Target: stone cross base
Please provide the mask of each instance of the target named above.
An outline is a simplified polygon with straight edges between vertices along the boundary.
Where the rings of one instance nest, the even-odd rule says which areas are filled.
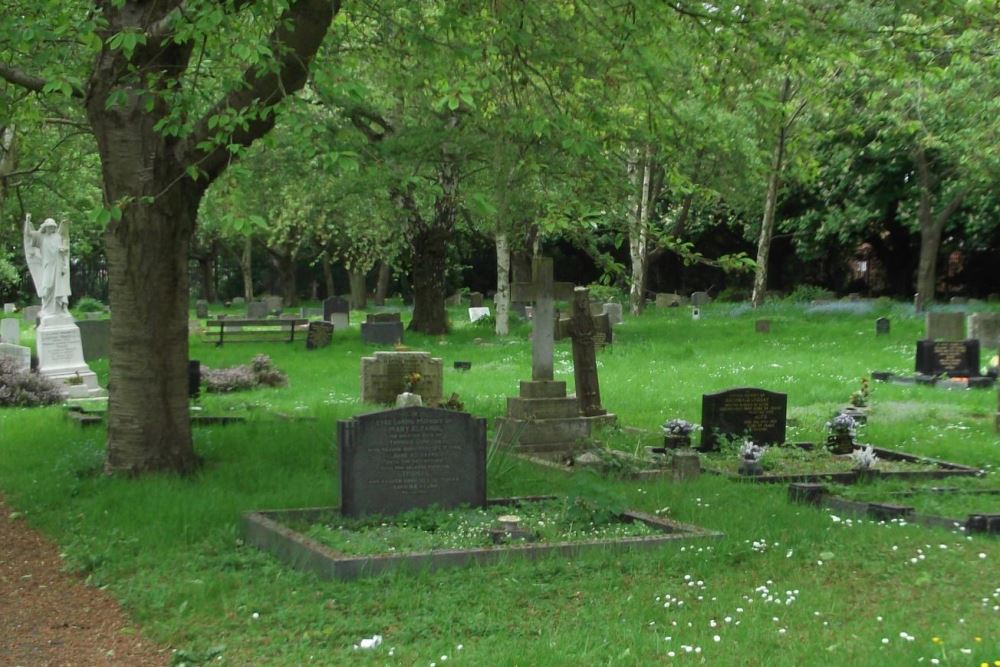
[[[608,414],[597,417],[584,417],[579,414],[579,405],[575,396],[567,396],[565,382],[560,381],[542,380],[520,382],[520,397],[508,397],[507,416],[496,419],[497,436],[501,445],[512,445],[519,451],[546,458],[560,459],[571,457],[590,446],[588,442],[594,424],[615,423],[615,415]]]

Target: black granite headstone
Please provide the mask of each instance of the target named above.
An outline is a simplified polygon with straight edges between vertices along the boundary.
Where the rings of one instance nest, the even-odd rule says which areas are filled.
[[[876,318],[875,325],[875,329],[876,335],[884,335],[890,333],[891,324],[889,318],[884,317]]]
[[[784,443],[787,412],[787,395],[758,388],[737,388],[702,396],[702,435],[700,449],[704,451],[713,451],[719,448],[718,434],[739,437],[746,435],[757,445]]]
[[[189,360],[188,365],[188,392],[189,398],[197,398],[200,393],[200,384],[201,380],[200,365],[200,360]]]
[[[329,322],[333,320],[333,313],[345,313],[349,314],[350,310],[350,304],[348,300],[340,296],[331,296],[323,301],[323,312],[322,314],[323,320]]]
[[[971,377],[980,375],[980,346],[977,338],[961,341],[943,341],[921,340],[917,342],[915,369],[918,374],[935,376],[946,373],[949,377]]]
[[[367,315],[366,322],[361,323],[361,335],[363,342],[370,344],[385,345],[390,345],[401,343],[403,339],[403,326],[399,312],[388,312],[384,313],[371,313]]]
[[[408,407],[372,413],[337,423],[340,479],[341,513],[346,516],[389,515],[434,505],[449,508],[465,505],[483,507],[486,501],[486,421],[465,413],[425,407]]]
[[[310,350],[322,348],[329,346],[331,342],[335,326],[331,323],[322,321],[314,321],[309,323],[306,338],[306,349]]]

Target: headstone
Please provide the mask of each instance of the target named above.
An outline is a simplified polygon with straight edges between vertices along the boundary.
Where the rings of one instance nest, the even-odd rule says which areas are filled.
[[[701,306],[706,305],[712,301],[708,293],[703,291],[699,291],[691,293],[690,301],[692,306]]]
[[[511,302],[533,302],[532,359],[532,380],[553,380],[553,358],[555,318],[554,300],[567,300],[573,297],[573,285],[569,283],[558,283],[553,280],[553,259],[545,257],[534,257],[532,268],[532,282],[514,282],[511,286]]]
[[[348,300],[340,296],[331,296],[323,301],[323,311],[322,316],[324,321],[332,323],[336,331],[345,331],[349,326],[349,322],[350,304]]]
[[[596,318],[591,315],[589,308],[589,290],[585,287],[575,287],[572,305],[572,318],[568,320],[560,320],[560,326],[572,340],[575,388],[581,414],[588,417],[603,415],[608,412],[602,407],[601,402],[596,356],[596,339],[598,332],[595,323]],[[606,324],[606,331],[610,333],[610,326],[606,315],[600,315]]]
[[[5,318],[0,321],[0,342],[16,345],[20,345],[20,321],[15,318]]]
[[[420,395],[426,405],[434,405],[441,401],[443,394],[443,365],[440,358],[433,358],[428,352],[416,351],[378,351],[373,356],[361,358],[361,401],[369,403],[392,404],[398,394],[408,390]],[[407,382],[413,372],[420,374],[420,380],[412,387],[407,387]]]
[[[80,379],[90,395],[96,396],[105,394],[97,382],[96,374],[91,371],[84,358],[80,329],[70,314],[45,316],[36,330],[36,345],[39,362],[38,372],[58,383],[62,383],[67,393],[69,385],[67,381]]]
[[[306,349],[309,350],[317,349],[326,347],[330,345],[335,327],[332,323],[321,321],[313,321],[308,324],[306,339]]]
[[[888,317],[881,317],[876,319],[875,324],[875,331],[876,335],[885,335],[890,333],[891,323]]]
[[[917,341],[915,367],[916,373],[929,376],[935,376],[946,373],[949,377],[970,377],[979,376],[980,360],[980,346],[978,340],[972,339],[961,341],[937,341],[925,340]]]
[[[392,313],[369,313],[360,327],[362,340],[367,344],[390,345],[401,343],[403,339],[403,325],[398,312]]]
[[[699,476],[701,472],[700,460],[698,454],[694,450],[688,449],[680,449],[674,451],[671,461],[671,468],[672,476],[675,481],[683,481],[695,478]]]
[[[953,305],[965,305],[968,303],[968,299],[969,298],[965,297],[954,296],[950,298],[949,303]]]
[[[682,305],[684,299],[681,295],[674,293],[657,293],[655,301],[656,308],[678,307]]]
[[[189,360],[188,365],[188,392],[189,398],[197,398],[200,394],[201,374],[200,369],[201,365],[199,360]]]
[[[528,306],[523,303],[518,302],[516,303],[511,303],[509,306],[509,312],[514,313],[524,320],[528,319],[527,312]]]
[[[209,316],[208,307],[209,305],[207,301],[203,300],[197,300],[196,303],[196,317],[199,319],[207,319]]]
[[[0,342],[0,358],[9,358],[13,359],[15,363],[15,367],[22,371],[27,372],[31,370],[31,348],[29,347],[4,342]]]
[[[284,305],[282,297],[273,295],[269,295],[262,298],[266,305],[267,311],[271,313],[282,310]]]
[[[446,307],[458,307],[462,305],[462,293],[455,293],[445,299],[445,303]]]
[[[38,317],[41,307],[34,305],[26,307],[22,310],[22,320],[31,326],[35,326],[37,323]]]
[[[534,309],[533,306],[528,305],[524,304],[525,319],[529,320],[533,320]]]
[[[4,303],[4,314],[14,313],[16,310],[16,303]]]
[[[621,324],[623,321],[623,309],[622,304],[615,302],[609,302],[604,304],[603,305],[603,313],[608,316],[610,324],[613,325]]]
[[[925,317],[925,334],[924,339],[931,340],[961,341],[966,339],[965,324],[966,317],[964,312],[926,312]]]
[[[344,516],[389,515],[434,505],[444,508],[453,508],[462,505],[484,507],[486,503],[486,435],[485,420],[460,412],[423,407],[409,407],[376,412],[337,423],[340,484],[340,511]]]
[[[89,361],[102,358],[110,358],[110,320],[104,319],[102,320],[87,320],[78,322],[77,325],[80,330],[81,341],[83,348],[83,356],[85,361]]]
[[[235,307],[240,307],[246,305],[246,301],[244,297],[236,297],[231,300],[230,304]]]
[[[737,388],[702,396],[702,434],[700,450],[710,451],[719,449],[719,436],[749,437],[756,445],[784,444],[787,414],[787,395],[758,388]]]
[[[491,313],[489,307],[470,307],[468,310],[470,322],[475,322],[485,317],[490,317]]]
[[[483,298],[483,294],[479,292],[470,292],[469,296],[470,300],[470,307],[477,308],[483,306],[484,299]]]
[[[760,319],[755,321],[755,331],[758,333],[769,333],[771,329],[770,328],[771,323],[770,320],[764,319]]]
[[[602,315],[604,313],[603,304],[595,301],[591,301],[589,305],[589,310],[591,315],[594,316]]]
[[[269,312],[267,303],[263,301],[254,301],[246,304],[246,313],[247,319],[265,319]]]
[[[994,312],[981,312],[969,315],[968,320],[969,338],[978,340],[980,344],[981,349],[990,349],[994,350],[1000,347],[1000,313]]]

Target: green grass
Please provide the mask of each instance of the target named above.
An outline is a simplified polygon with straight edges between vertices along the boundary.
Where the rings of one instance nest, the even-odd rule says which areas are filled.
[[[854,500],[866,502],[881,502],[914,507],[916,514],[941,516],[950,518],[963,519],[974,513],[985,513],[1000,514],[1000,486],[995,478],[949,478],[916,487],[901,480],[876,484],[849,486],[834,485],[829,488],[830,493]]]
[[[150,637],[197,659],[222,648],[214,664],[245,665],[639,665],[681,663],[732,665],[862,665],[973,664],[1000,659],[999,540],[915,527],[842,520],[825,511],[788,503],[784,486],[747,485],[708,475],[679,485],[664,480],[632,482],[549,470],[516,460],[490,468],[489,496],[585,493],[727,533],[722,541],[672,550],[553,558],[412,575],[395,574],[351,583],[318,581],[239,543],[237,517],[246,510],[332,505],[337,501],[335,422],[371,408],[358,403],[360,357],[370,352],[354,328],[317,352],[282,344],[192,345],[192,356],[213,367],[236,365],[266,351],[289,376],[289,387],[201,398],[203,413],[249,415],[247,424],[196,428],[194,441],[207,466],[191,478],[109,479],[99,474],[105,432],[72,426],[57,408],[0,410],[0,489],[25,520],[58,542],[69,566],[115,595]],[[599,354],[602,402],[627,425],[654,431],[671,416],[699,422],[701,394],[739,385],[788,392],[791,441],[821,441],[825,423],[871,370],[909,372],[922,323],[903,306],[884,305],[871,312],[808,313],[801,307],[770,305],[757,315],[727,304],[711,304],[694,323],[686,309],[655,311],[617,327],[615,345]],[[1000,462],[1000,436],[993,429],[997,391],[952,391],[874,383],[864,442],[995,470]],[[458,392],[470,412],[493,419],[531,371],[526,326],[504,341],[484,329],[458,325],[448,337],[406,336],[406,344],[443,358],[445,393]],[[556,354],[556,377],[572,383],[569,342],[560,342]],[[882,313],[893,317],[891,335],[875,338],[873,320]],[[353,645],[377,632],[386,639],[376,651],[356,651]],[[753,334],[753,319],[770,317],[772,334]],[[471,372],[454,371],[453,360],[473,361]],[[465,321],[464,310],[453,310],[455,322]],[[106,379],[106,363],[95,368]]]

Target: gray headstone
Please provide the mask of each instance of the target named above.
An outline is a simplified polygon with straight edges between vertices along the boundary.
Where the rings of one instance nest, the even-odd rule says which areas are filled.
[[[200,319],[207,319],[209,315],[208,308],[209,305],[207,301],[203,300],[198,300],[196,303],[196,317]]]
[[[14,313],[16,310],[16,303],[4,303],[4,314]]]
[[[707,304],[711,302],[711,299],[708,293],[703,291],[700,291],[691,293],[690,302],[692,306],[702,306]]]
[[[609,317],[610,324],[615,325],[619,324],[623,322],[623,308],[622,304],[615,302],[610,302],[603,304],[603,314],[605,314]]]
[[[470,307],[468,310],[470,322],[475,322],[485,317],[490,317],[491,313],[489,307]]]
[[[462,305],[462,297],[461,293],[455,293],[445,299],[445,303],[446,307],[457,307]]]
[[[236,307],[243,306],[247,303],[244,297],[236,297],[231,300],[231,305]]]
[[[434,505],[452,509],[461,505],[484,507],[486,503],[486,420],[465,413],[424,407],[407,407],[368,414],[337,423],[340,484],[340,511],[345,516],[390,515]]]
[[[10,358],[14,360],[16,368],[26,372],[31,370],[31,348],[24,346],[13,344],[0,342],[0,358]]]
[[[470,303],[470,307],[482,307],[484,299],[482,293],[476,292],[471,292],[469,295]]]
[[[787,395],[758,388],[737,388],[702,396],[702,436],[700,449],[707,451],[719,449],[719,435],[741,437],[746,435],[757,445],[785,443],[787,412]]]
[[[922,340],[917,342],[915,369],[918,374],[932,376],[946,374],[950,377],[970,377],[979,376],[980,358],[980,350],[979,341],[974,339],[961,341],[940,341]]]
[[[968,298],[964,297],[954,296],[950,298],[949,303],[953,305],[966,305],[968,302]]]
[[[881,317],[876,319],[875,324],[875,331],[876,335],[884,335],[890,333],[891,324],[890,319],[885,317]]]
[[[22,312],[22,320],[31,326],[35,326],[37,324],[38,314],[41,310],[41,306],[33,305],[25,308]]]
[[[284,305],[282,297],[278,296],[269,295],[262,298],[267,307],[268,312],[281,311]]]
[[[346,298],[339,296],[331,296],[324,300],[323,305],[323,317],[324,321],[331,322],[334,326],[335,330],[342,331],[347,329],[349,325],[350,302]]]
[[[678,307],[684,303],[684,297],[675,293],[657,293],[655,301],[655,305],[657,308]]]
[[[329,346],[331,342],[335,326],[328,322],[319,321],[309,322],[306,339],[306,349],[310,350],[322,348]]]
[[[1000,313],[992,312],[984,312],[980,313],[973,313],[968,318],[969,338],[978,340],[982,349],[995,349],[1000,347]]]
[[[367,322],[361,323],[361,337],[364,342],[369,344],[386,345],[391,345],[403,342],[403,324],[399,319],[388,321],[372,320],[370,314]]]
[[[771,329],[771,321],[766,319],[760,319],[755,321],[755,331],[758,333],[769,333]]]
[[[89,361],[102,358],[110,358],[110,320],[85,320],[77,323],[80,333],[84,360]]]
[[[965,312],[926,312],[925,317],[925,340],[941,340],[958,341],[965,340],[966,336],[965,326],[966,322]]]
[[[20,321],[15,318],[5,318],[0,321],[0,342],[16,345],[20,345]]]
[[[269,312],[267,303],[263,301],[255,301],[247,304],[246,309],[247,319],[262,319],[266,318]]]
[[[363,357],[361,361],[361,401],[369,403],[391,404],[400,393],[408,390],[421,396],[424,402],[429,405],[440,402],[443,396],[443,364],[441,359],[433,357],[427,352],[419,351],[380,351],[369,357]],[[414,373],[419,374],[420,380],[415,386],[407,387],[407,381]]]

